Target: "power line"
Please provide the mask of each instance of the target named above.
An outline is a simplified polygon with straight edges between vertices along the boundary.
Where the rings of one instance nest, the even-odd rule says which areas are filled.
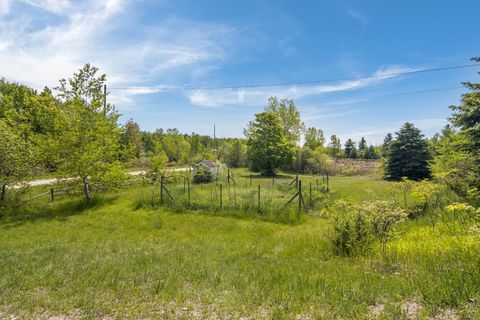
[[[376,74],[362,76],[331,79],[325,79],[309,81],[293,82],[265,83],[267,84],[250,84],[234,86],[187,86],[189,85],[181,86],[160,86],[138,87],[111,87],[110,90],[142,90],[153,93],[164,91],[198,90],[220,90],[235,89],[250,88],[273,87],[285,86],[302,85],[307,85],[331,82],[347,81],[351,81],[363,79],[382,78],[389,77],[422,73],[442,71],[467,68],[480,66],[480,64],[472,64],[431,68],[420,69],[400,72]]]

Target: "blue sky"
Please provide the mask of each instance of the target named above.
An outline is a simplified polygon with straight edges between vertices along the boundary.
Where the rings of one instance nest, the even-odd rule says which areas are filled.
[[[92,63],[108,76],[109,99],[122,114],[122,122],[132,117],[145,130],[175,127],[184,132],[211,134],[215,122],[218,136],[242,137],[245,126],[265,105],[269,96],[294,98],[306,125],[323,129],[326,135],[338,134],[344,142],[349,137],[357,140],[363,135],[370,143],[380,143],[386,133],[396,131],[404,121],[412,121],[429,136],[441,129],[450,113],[448,106],[459,102],[462,88],[424,93],[389,95],[395,93],[459,87],[462,80],[478,81],[479,67],[395,76],[390,74],[420,69],[470,64],[469,58],[480,54],[480,43],[478,39],[480,4],[478,0],[464,1],[431,0],[413,1],[191,1],[92,0],[82,1],[54,0],[0,0],[0,76],[38,88],[55,86],[60,78],[68,77],[85,63]],[[294,85],[208,90],[200,88],[301,82],[345,78],[354,79],[306,85]],[[378,75],[374,78],[357,78],[366,75]]]

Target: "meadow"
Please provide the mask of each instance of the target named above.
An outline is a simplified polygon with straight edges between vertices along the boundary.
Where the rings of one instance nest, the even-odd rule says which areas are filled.
[[[330,177],[329,194],[315,199],[319,203],[298,215],[296,203],[286,208],[283,217],[278,210],[295,192],[294,188],[284,186],[295,177],[287,174],[278,177],[274,188],[272,178],[253,177],[250,187],[250,171],[239,169],[233,172],[238,185],[235,193],[225,186],[221,211],[213,199],[214,186],[193,186],[192,195],[206,200],[184,210],[186,195],[182,182],[169,187],[180,206],[169,203],[159,204],[159,186],[139,185],[97,195],[88,207],[81,197],[64,197],[50,204],[46,198],[39,199],[0,219],[0,318],[31,319],[189,319],[193,318],[226,319],[480,319],[480,239],[455,218],[432,224],[432,219],[427,215],[409,219],[396,226],[396,237],[389,242],[386,253],[381,255],[377,242],[367,255],[339,256],[333,251],[332,240],[337,215],[342,213],[332,209],[338,201],[354,203],[377,200],[395,200],[401,203],[405,195],[400,184],[386,181],[374,176]],[[307,204],[310,182],[314,187],[324,182],[322,177],[301,175]],[[259,184],[266,192],[260,213],[256,212],[255,191]]]

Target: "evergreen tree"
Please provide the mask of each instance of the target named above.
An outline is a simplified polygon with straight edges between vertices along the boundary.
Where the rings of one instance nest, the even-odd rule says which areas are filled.
[[[475,172],[476,178],[473,183],[479,190],[480,188],[480,119],[480,83],[464,82],[463,85],[471,91],[463,95],[461,100],[462,104],[458,106],[453,106],[449,107],[454,111],[451,121],[455,127],[460,129],[460,133],[463,137],[459,145],[462,151],[467,152],[473,159],[476,165]],[[480,57],[475,57],[471,59],[476,62],[480,62]]]
[[[345,144],[345,157],[350,158],[357,158],[357,154],[356,143],[351,140],[353,139],[348,139]]]
[[[400,131],[396,133],[396,138],[391,142],[387,162],[385,175],[386,174],[387,179],[398,180],[404,177],[414,180],[419,180],[431,177],[431,171],[429,162],[432,158],[429,149],[428,143],[419,129],[417,129],[412,123],[407,122],[401,127]]]
[[[364,137],[361,137],[361,139],[358,145],[358,156],[361,158],[365,158],[365,154],[367,149],[367,143]]]
[[[388,154],[391,142],[393,141],[393,137],[391,133],[388,133],[384,139],[384,141],[381,147],[381,155],[382,157],[386,157]]]

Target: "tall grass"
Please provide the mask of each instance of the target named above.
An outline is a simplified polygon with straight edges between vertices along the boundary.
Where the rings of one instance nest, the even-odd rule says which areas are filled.
[[[443,318],[448,309],[461,319],[478,319],[480,315],[480,239],[453,217],[432,227],[429,216],[421,216],[398,225],[398,236],[392,239],[384,257],[376,247],[366,256],[340,257],[333,254],[330,238],[334,229],[335,212],[322,216],[302,214],[303,223],[291,224],[262,221],[262,216],[254,212],[252,218],[238,219],[232,213],[208,209],[208,197],[204,208],[186,212],[169,205],[132,208],[141,196],[158,198],[158,188],[141,186],[109,193],[98,199],[95,206],[83,207],[81,198],[64,198],[52,203],[43,200],[35,203],[26,212],[17,212],[17,216],[0,218],[0,318],[32,319],[56,317],[87,319],[123,319],[127,318],[174,319],[208,318],[293,319],[408,319],[404,304],[415,303],[421,308],[412,318]],[[371,199],[402,199],[402,192],[391,183],[367,177],[333,177],[331,181],[331,198],[353,203]],[[258,184],[266,188],[272,179],[253,178],[252,189]],[[249,172],[241,170],[235,173],[243,178],[242,186],[249,187]],[[303,176],[302,181],[315,183],[317,177]],[[180,198],[184,184],[179,184],[177,193]],[[206,196],[210,191],[198,187]],[[277,179],[287,182],[291,177]],[[242,218],[246,213],[239,209]]]

